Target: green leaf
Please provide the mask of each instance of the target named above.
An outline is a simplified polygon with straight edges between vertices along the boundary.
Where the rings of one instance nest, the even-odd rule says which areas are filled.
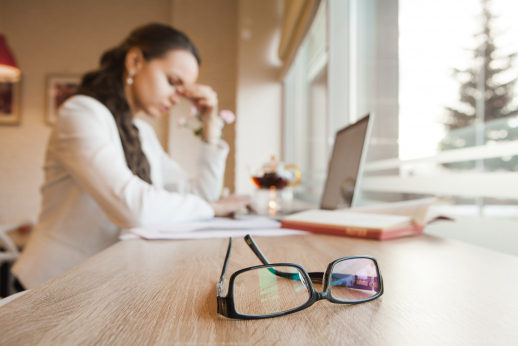
[[[193,131],[195,136],[199,136],[201,137],[203,133],[203,127],[201,127]]]

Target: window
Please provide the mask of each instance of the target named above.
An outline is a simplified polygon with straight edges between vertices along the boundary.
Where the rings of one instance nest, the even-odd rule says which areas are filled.
[[[285,162],[297,164],[302,171],[303,179],[301,184],[295,191],[296,198],[314,203],[319,203],[327,171],[328,162],[336,131],[357,120],[368,113],[377,113],[368,160],[396,157],[398,153],[397,58],[397,0],[378,1],[372,0],[328,0],[323,1],[311,28],[302,44],[290,69],[283,80],[284,94],[284,110],[283,153]]]
[[[316,203],[326,169],[327,137],[327,74],[328,56],[326,3],[324,2],[317,13],[312,27],[305,41],[301,46],[291,68],[284,79],[285,107],[284,138],[284,157],[285,161],[296,164],[302,170],[303,180],[301,186],[297,189],[296,196],[307,201],[311,201]]]
[[[447,207],[450,211],[461,214],[518,218],[518,194],[510,188],[518,178],[518,99],[514,98],[518,90],[515,82],[518,75],[518,62],[512,55],[518,51],[518,24],[514,16],[518,9],[518,3],[513,0],[465,0],[451,1],[445,0],[429,1],[399,0],[400,44],[400,140],[401,178],[412,178],[416,184],[412,189],[405,187],[407,193],[425,193],[430,191],[423,185],[428,185],[438,193],[452,197],[457,205]],[[439,26],[437,18],[442,18]]]
[[[432,208],[432,212],[452,216],[459,221],[442,233],[436,228],[436,235],[445,236],[515,254],[516,250],[512,246],[516,233],[518,214],[518,65],[518,0],[327,0],[322,3],[322,7],[284,80],[284,105],[283,152],[285,161],[299,165],[303,174],[303,183],[294,191],[296,198],[318,204],[324,182],[328,160],[335,132],[368,112],[376,113],[362,184],[360,204],[378,203],[432,196],[446,197],[451,203]],[[324,37],[325,26],[325,45],[315,43]],[[433,234],[432,226],[426,229]],[[495,221],[495,217],[507,219]]]

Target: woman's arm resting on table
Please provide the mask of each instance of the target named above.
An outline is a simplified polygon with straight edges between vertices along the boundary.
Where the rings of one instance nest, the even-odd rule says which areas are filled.
[[[229,150],[227,143],[221,140],[218,144],[214,144],[202,143],[197,164],[197,176],[192,179],[189,175],[176,161],[172,160],[168,154],[164,152],[157,138],[156,143],[157,150],[161,150],[161,162],[164,187],[170,191],[190,192],[199,196],[210,202],[218,200],[220,195],[225,171],[226,160]]]
[[[247,196],[232,196],[230,197],[221,199],[215,202],[211,203],[211,205],[214,210],[216,216],[222,217],[226,217],[233,216],[234,214],[243,210],[250,209],[250,198]]]

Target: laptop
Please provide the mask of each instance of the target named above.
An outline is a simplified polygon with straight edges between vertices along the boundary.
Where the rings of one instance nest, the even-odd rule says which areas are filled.
[[[360,192],[358,188],[360,185],[369,142],[373,123],[373,114],[369,114],[356,122],[342,129],[337,132],[331,157],[329,164],[327,177],[320,205],[320,209],[332,210],[343,208],[352,208],[358,206],[360,199]]]
[[[320,205],[320,209],[332,210],[344,208],[352,208],[358,206],[360,199],[360,192],[358,188],[360,185],[363,171],[363,167],[367,156],[367,149],[370,139],[374,115],[372,113],[365,116],[356,122],[338,131],[336,135],[332,153],[329,163],[328,171],[325,185]],[[271,218],[279,220],[290,214],[306,210],[308,208],[297,208],[286,213],[281,212]],[[256,215],[244,214],[239,214],[234,217],[239,219],[253,217]]]

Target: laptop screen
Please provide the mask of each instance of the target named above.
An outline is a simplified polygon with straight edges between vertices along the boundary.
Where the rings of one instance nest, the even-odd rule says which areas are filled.
[[[337,132],[333,150],[329,165],[327,178],[321,203],[321,209],[333,210],[339,208],[354,207],[358,198],[354,198],[355,192],[355,187],[359,185],[359,181],[361,177],[361,169],[365,160],[366,151],[364,147],[368,141],[368,137],[370,133],[371,115],[368,115],[355,123]]]

